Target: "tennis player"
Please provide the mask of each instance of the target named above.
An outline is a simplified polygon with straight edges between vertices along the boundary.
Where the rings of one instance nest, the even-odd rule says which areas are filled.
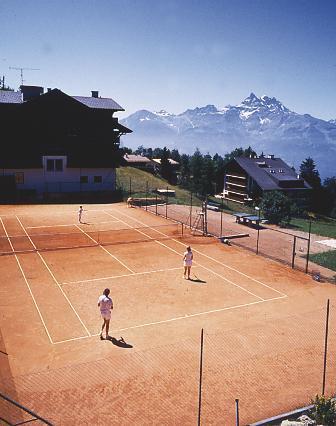
[[[81,223],[83,211],[83,207],[81,206],[80,205],[78,212],[78,219],[79,223]]]
[[[111,311],[113,308],[113,302],[111,298],[109,297],[110,291],[107,287],[103,293],[104,294],[100,296],[98,300],[98,307],[100,308],[100,312],[103,320],[103,323],[101,328],[100,339],[103,339],[103,331],[105,327],[106,336],[106,340],[110,338],[109,334],[109,327],[111,316]]]
[[[184,272],[183,278],[186,279],[190,279],[190,275],[193,258],[193,254],[190,246],[188,246],[186,251],[183,256]]]

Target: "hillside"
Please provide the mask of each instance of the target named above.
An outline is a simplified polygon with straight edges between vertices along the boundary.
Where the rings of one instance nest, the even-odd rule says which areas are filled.
[[[187,191],[178,186],[171,185],[165,180],[148,172],[131,167],[119,167],[116,171],[118,189],[122,189],[124,193],[124,196],[128,196],[130,192],[130,186],[131,189],[132,196],[145,197],[147,188],[148,188],[148,196],[155,196],[155,189],[165,189],[167,188],[175,190],[175,197],[170,197],[169,202],[179,204],[190,204],[190,192]],[[200,201],[194,195],[193,200],[193,205],[200,205]]]

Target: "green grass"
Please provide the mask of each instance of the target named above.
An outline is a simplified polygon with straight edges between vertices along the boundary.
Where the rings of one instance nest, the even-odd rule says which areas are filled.
[[[331,219],[329,220],[312,220],[311,233],[314,234],[332,238],[336,238],[336,221]],[[290,226],[296,229],[301,230],[305,232],[309,232],[309,220],[298,218],[292,218],[290,224]]]
[[[185,190],[178,186],[171,185],[165,180],[148,172],[131,167],[121,167],[116,169],[117,181],[117,187],[123,189],[124,193],[124,197],[128,197],[131,184],[131,191],[133,196],[140,197],[145,197],[147,188],[148,188],[148,197],[155,196],[155,189],[165,189],[167,188],[175,190],[175,197],[169,197],[169,203],[183,204],[190,205],[191,198],[189,191]],[[201,201],[193,194],[193,205],[201,206]]]
[[[324,267],[325,267],[331,270],[336,271],[336,250],[332,250],[327,252],[314,254],[309,256],[309,258],[312,262]]]

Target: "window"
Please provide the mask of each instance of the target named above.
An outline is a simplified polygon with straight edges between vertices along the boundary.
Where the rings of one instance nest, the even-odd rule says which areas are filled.
[[[89,183],[88,182],[88,176],[80,176],[80,183],[83,184]]]
[[[18,184],[24,184],[24,172],[16,172],[15,175],[15,183]]]
[[[46,170],[50,172],[54,171],[58,172],[62,172],[63,170],[63,159],[47,159],[46,162]]]
[[[94,176],[94,183],[102,183],[102,176]]]

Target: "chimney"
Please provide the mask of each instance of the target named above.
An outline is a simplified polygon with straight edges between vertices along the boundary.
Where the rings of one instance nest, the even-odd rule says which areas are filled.
[[[94,98],[98,98],[98,96],[99,92],[97,91],[91,91],[93,99]]]
[[[51,92],[52,89],[51,88],[47,88],[47,92]]]
[[[23,97],[23,101],[27,101],[38,97],[42,94],[44,93],[44,91],[43,87],[37,86],[31,86],[21,85],[20,88]]]

